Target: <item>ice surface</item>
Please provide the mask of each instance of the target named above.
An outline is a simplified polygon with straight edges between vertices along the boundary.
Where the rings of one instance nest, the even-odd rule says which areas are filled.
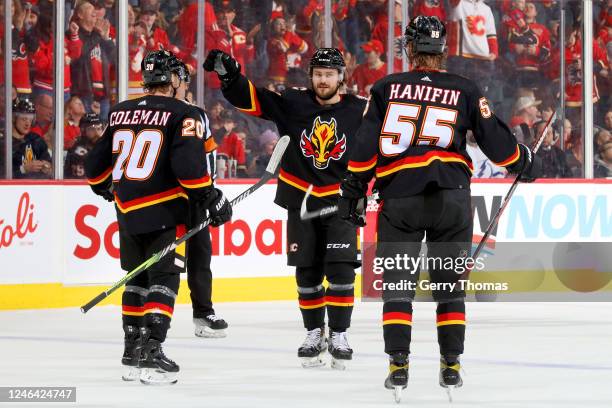
[[[178,385],[155,387],[121,381],[122,334],[119,307],[97,307],[84,316],[76,309],[64,309],[0,312],[0,343],[3,352],[0,373],[0,386],[77,386],[77,404],[20,404],[16,406],[141,407],[292,407],[396,407],[391,392],[382,387],[388,364],[383,349],[380,303],[357,303],[348,339],[355,352],[353,361],[345,372],[331,370],[329,366],[308,370],[302,369],[295,352],[305,336],[296,302],[220,303],[215,309],[230,325],[226,339],[203,339],[194,337],[190,306],[177,306],[164,351],[181,366]],[[462,360],[465,386],[455,392],[453,407],[612,407],[612,304],[605,303],[468,303],[466,352]],[[438,355],[434,321],[434,304],[418,302],[415,306],[409,384],[400,406],[423,407],[449,407],[444,391],[437,385]]]

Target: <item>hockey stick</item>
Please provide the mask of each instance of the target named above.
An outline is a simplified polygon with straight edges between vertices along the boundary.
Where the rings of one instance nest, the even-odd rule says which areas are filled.
[[[520,174],[516,176],[516,177],[497,212],[491,221],[472,256],[473,259],[477,259],[479,255],[486,243],[492,231],[498,223],[501,216],[509,203],[511,198],[519,183]],[[544,139],[557,115],[557,111],[555,110],[547,122],[539,137],[535,140],[531,150],[533,155],[535,155],[539,149]],[[463,274],[465,275],[470,272],[468,270]]]
[[[211,218],[207,218],[206,220],[188,231],[185,235],[178,239],[161,250],[157,252],[118,281],[111,287],[98,295],[79,309],[85,313],[126,283],[128,281],[156,263],[174,249],[205,228],[212,222]],[[231,201],[231,205],[234,206],[245,199],[270,180],[275,177],[277,168],[290,141],[290,136],[283,136],[278,141],[263,175],[257,183],[251,186]]]
[[[308,188],[304,197],[301,204],[300,211],[300,220],[308,220],[328,215],[335,214],[338,210],[338,206],[336,205],[325,207],[312,211],[307,211],[307,201],[312,192],[313,186],[311,183]],[[371,200],[375,200],[377,197],[375,193],[367,197],[368,204]]]

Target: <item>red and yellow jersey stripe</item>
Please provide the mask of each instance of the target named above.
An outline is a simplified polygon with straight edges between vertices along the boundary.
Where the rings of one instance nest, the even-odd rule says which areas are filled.
[[[464,165],[469,168],[470,172],[473,171],[473,166],[470,160],[460,154],[441,151],[430,151],[425,154],[417,156],[411,156],[403,158],[385,166],[379,167],[376,170],[376,177],[381,178],[402,170],[413,168],[426,167],[435,161],[439,161],[449,163],[459,163]]]
[[[115,201],[119,211],[125,214],[132,211],[178,198],[188,199],[187,195],[181,187],[177,187],[170,190],[156,194],[139,198],[125,202],[121,202],[115,192]]]
[[[394,324],[412,326],[412,314],[403,312],[388,312],[383,314],[383,325]]]
[[[364,162],[350,161],[349,160],[348,166],[348,170],[352,172],[364,172],[370,170],[376,166],[378,156],[374,155],[371,159]]]
[[[507,159],[500,162],[494,162],[497,166],[504,167],[512,164],[516,162],[520,157],[520,150],[518,144],[517,144],[515,152],[508,158]]]
[[[450,325],[466,325],[465,318],[465,313],[457,312],[451,312],[449,313],[437,314],[437,327],[443,326]]]
[[[112,173],[112,167],[109,167],[109,168],[102,173],[102,174],[97,177],[90,179],[87,180],[90,186],[91,185],[96,185],[101,183],[107,180],[108,178]]]
[[[183,187],[189,189],[195,189],[200,188],[207,187],[212,185],[212,178],[208,175],[204,175],[206,176],[197,179],[185,180],[178,179],[179,184]]]
[[[283,182],[303,191],[306,192],[310,184],[306,181],[301,179],[298,177],[293,175],[282,169],[280,169],[279,176],[279,180],[283,181]],[[312,195],[316,197],[324,197],[339,194],[340,183],[331,185],[323,186],[313,186]]]
[[[172,318],[173,312],[173,307],[168,305],[156,302],[148,302],[144,304],[145,314],[149,314],[154,313],[166,315],[167,317]]]
[[[247,114],[258,117],[261,116],[262,111],[261,110],[261,106],[257,96],[257,90],[253,84],[249,79],[248,83],[249,87],[250,104],[250,108],[237,108],[241,111]]]

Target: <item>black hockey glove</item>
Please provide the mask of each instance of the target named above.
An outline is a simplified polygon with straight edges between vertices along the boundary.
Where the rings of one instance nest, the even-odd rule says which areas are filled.
[[[530,148],[523,144],[519,144],[520,154],[519,160],[513,164],[507,167],[509,172],[519,175],[519,181],[529,183],[534,181],[542,175],[542,159],[537,155],[533,154]]]
[[[113,192],[113,186],[112,182],[107,182],[109,183],[105,183],[97,185],[92,185],[91,187],[93,191],[95,194],[100,196],[109,202],[114,202],[115,198]]]
[[[365,226],[366,214],[366,203],[367,199],[366,194],[367,188],[367,184],[357,178],[354,174],[349,172],[341,182],[340,191],[340,197],[338,203],[338,214],[340,218],[349,222],[359,227]]]
[[[212,219],[211,224],[212,226],[217,227],[231,220],[233,212],[231,204],[227,199],[221,190],[215,188],[211,193],[211,195],[208,200],[207,207],[209,213],[209,217]]]
[[[203,65],[204,69],[209,72],[215,71],[222,83],[223,87],[229,86],[238,76],[241,70],[240,64],[230,55],[218,49],[214,49],[209,52]]]

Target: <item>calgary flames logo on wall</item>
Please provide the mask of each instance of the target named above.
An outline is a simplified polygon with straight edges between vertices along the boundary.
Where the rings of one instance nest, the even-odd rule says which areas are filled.
[[[336,134],[337,124],[334,117],[328,122],[323,121],[317,116],[313,125],[310,135],[307,135],[305,129],[302,133],[300,146],[305,157],[312,157],[314,166],[318,169],[324,169],[328,167],[330,160],[338,160],[342,157],[346,150],[346,138],[344,134],[340,140]]]

